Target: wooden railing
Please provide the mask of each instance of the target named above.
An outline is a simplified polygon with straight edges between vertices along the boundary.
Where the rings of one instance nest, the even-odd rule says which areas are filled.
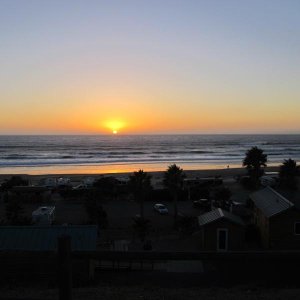
[[[268,262],[272,263],[281,262],[300,266],[300,251],[266,251],[212,252],[207,251],[191,252],[167,252],[145,251],[136,252],[102,251],[71,251],[71,238],[68,236],[62,236],[58,238],[58,252],[51,251],[47,252],[29,251],[0,251],[0,259],[5,260],[6,258],[30,259],[34,259],[38,261],[40,259],[56,259],[58,264],[58,272],[57,276],[59,289],[59,300],[72,300],[72,259],[81,260],[115,261],[120,262],[124,261],[130,262],[141,261],[148,262],[189,260],[202,261],[212,261],[229,263],[234,262],[242,265],[243,262],[252,263]]]

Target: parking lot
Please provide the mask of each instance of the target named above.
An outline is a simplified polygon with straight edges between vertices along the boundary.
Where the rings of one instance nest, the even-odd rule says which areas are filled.
[[[53,193],[49,202],[50,203],[37,203],[23,204],[24,212],[26,216],[31,217],[32,211],[43,205],[54,205],[56,208],[56,213],[55,223],[60,224],[86,224],[88,220],[83,200],[79,199],[64,199],[57,193]],[[102,200],[102,205],[108,216],[109,227],[117,229],[132,227],[133,221],[133,217],[140,213],[140,204],[131,199],[119,197],[118,199]],[[164,229],[171,228],[173,224],[174,206],[172,201],[161,201],[149,200],[144,202],[144,216],[151,221],[152,227],[159,229],[166,228]],[[249,192],[241,187],[233,178],[227,177],[224,181],[223,185],[229,188],[232,192],[232,200],[240,202],[244,202],[247,200]],[[190,216],[197,216],[204,212],[203,210],[193,207],[193,201],[178,201],[177,204],[179,214]],[[163,203],[168,209],[169,213],[166,215],[161,215],[153,209],[156,203]],[[5,204],[0,202],[1,218],[5,218]]]

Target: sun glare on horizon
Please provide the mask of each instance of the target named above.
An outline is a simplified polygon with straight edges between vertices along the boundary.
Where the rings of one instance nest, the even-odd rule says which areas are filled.
[[[109,120],[111,121],[106,121],[104,124],[105,127],[111,131],[114,135],[118,134],[120,129],[124,128],[125,124],[123,121],[117,120]]]

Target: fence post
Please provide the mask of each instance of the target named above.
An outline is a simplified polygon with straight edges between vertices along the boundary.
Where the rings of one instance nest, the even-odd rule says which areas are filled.
[[[67,235],[63,235],[59,237],[58,238],[58,274],[59,296],[59,300],[72,300],[72,279],[71,256],[71,237]]]

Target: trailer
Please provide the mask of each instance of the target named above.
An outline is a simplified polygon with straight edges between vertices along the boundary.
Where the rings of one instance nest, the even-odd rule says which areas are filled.
[[[40,207],[36,210],[32,212],[32,222],[36,225],[50,225],[53,223],[55,216],[55,206],[42,206],[44,207]]]

